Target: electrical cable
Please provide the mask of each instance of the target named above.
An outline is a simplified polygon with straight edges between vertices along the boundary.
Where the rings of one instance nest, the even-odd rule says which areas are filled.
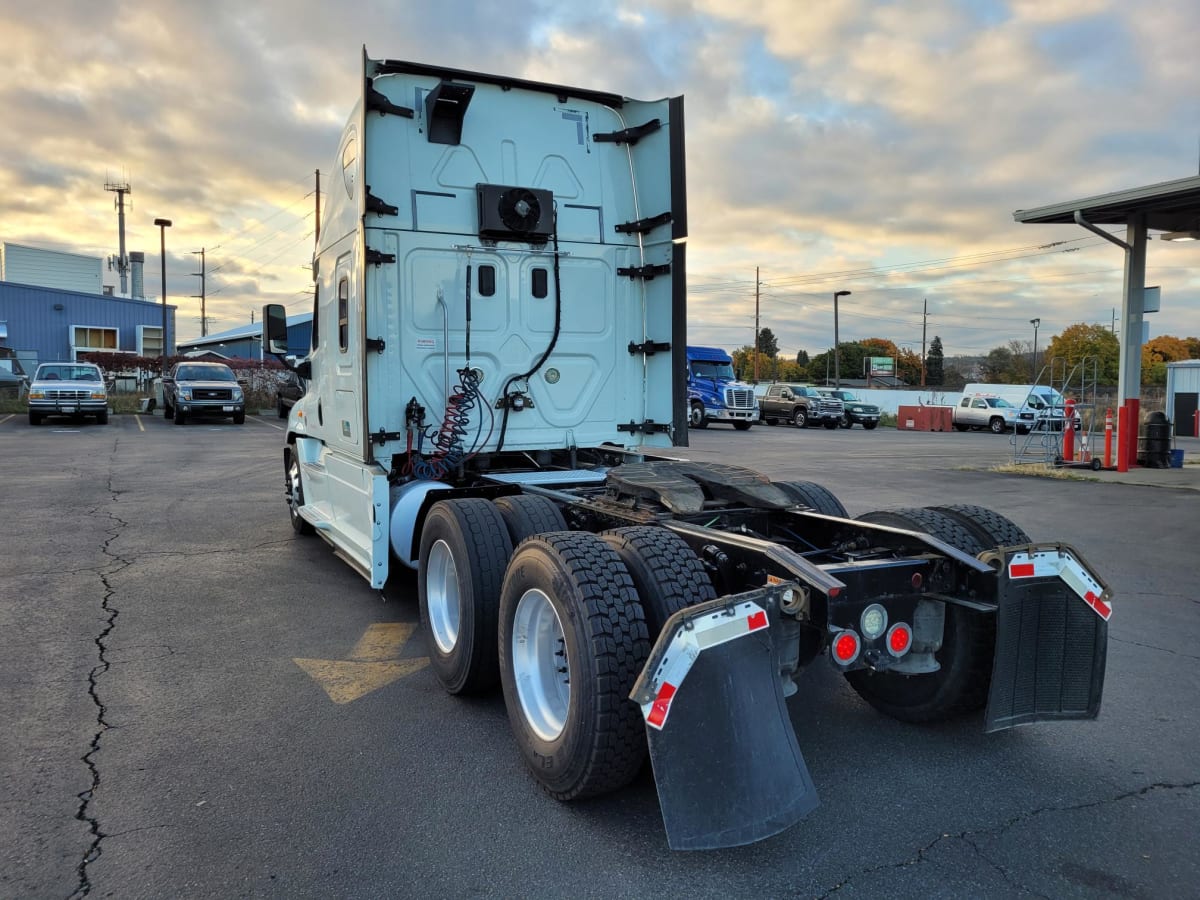
[[[527,379],[538,371],[553,351],[560,334],[562,305],[559,244],[557,230],[557,210],[554,209],[553,238],[554,247],[553,264],[555,287],[555,318],[552,336],[548,346],[536,363],[526,372],[511,376],[504,385],[498,402],[502,402],[504,411],[501,422],[501,428],[495,452],[499,453],[503,449],[509,413],[512,407],[509,390],[514,382]]]

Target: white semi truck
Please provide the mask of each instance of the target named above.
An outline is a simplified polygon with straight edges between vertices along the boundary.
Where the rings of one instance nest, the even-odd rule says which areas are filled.
[[[376,588],[396,565],[416,568],[420,617],[433,672],[450,695],[502,688],[514,736],[533,777],[555,797],[566,801],[616,790],[634,779],[649,752],[671,847],[696,850],[750,843],[794,825],[818,803],[785,705],[807,665],[832,664],[872,706],[903,721],[928,722],[983,708],[988,731],[1036,721],[1096,717],[1102,694],[1111,593],[1078,553],[1059,542],[1036,542],[1004,517],[976,506],[909,508],[850,517],[832,493],[813,483],[775,483],[743,467],[685,462],[672,453],[687,442],[684,127],[682,97],[644,103],[610,93],[368,57],[364,53],[361,94],[339,143],[314,258],[316,288],[311,353],[297,368],[310,387],[289,414],[282,459],[287,506],[296,532],[317,534]],[[264,308],[268,350],[286,353],[284,310]]]

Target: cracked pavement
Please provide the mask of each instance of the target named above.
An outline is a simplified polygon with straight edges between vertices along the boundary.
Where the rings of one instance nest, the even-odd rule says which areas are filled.
[[[823,664],[807,669],[788,708],[823,803],[811,817],[783,834],[750,847],[700,855],[667,850],[650,775],[615,796],[567,806],[548,799],[528,778],[513,746],[501,698],[449,699],[426,670],[338,707],[292,661],[292,657],[335,658],[377,622],[416,621],[414,579],[404,572],[380,595],[329,553],[323,542],[293,536],[282,501],[279,432],[266,421],[175,427],[152,417],[113,416],[108,426],[30,428],[19,419],[0,424],[0,474],[7,541],[0,542],[1,703],[0,760],[0,897],[296,897],[432,895],[620,897],[1169,897],[1194,895],[1200,864],[1193,848],[1200,811],[1200,724],[1195,714],[1200,609],[1194,596],[1195,495],[1164,489],[1001,476],[955,468],[997,449],[992,436],[764,429],[694,433],[690,457],[750,464],[778,479],[812,478],[834,490],[852,512],[925,503],[981,502],[1019,521],[1037,539],[1063,538],[1084,551],[1116,590],[1105,700],[1098,722],[1036,725],[988,736],[975,718],[920,729],[880,717]]]

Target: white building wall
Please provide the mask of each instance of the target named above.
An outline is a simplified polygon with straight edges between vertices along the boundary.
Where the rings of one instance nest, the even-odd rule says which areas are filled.
[[[1187,360],[1167,363],[1166,394],[1165,406],[1167,416],[1170,421],[1175,422],[1175,398],[1177,394],[1186,393],[1200,393],[1200,360]]]
[[[102,293],[102,262],[99,258],[70,253],[41,249],[5,242],[0,245],[0,281],[98,295]]]

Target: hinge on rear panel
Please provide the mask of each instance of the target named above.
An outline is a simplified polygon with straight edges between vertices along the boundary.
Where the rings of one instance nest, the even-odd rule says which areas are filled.
[[[671,426],[665,423],[658,423],[648,419],[640,423],[631,421],[626,424],[617,424],[617,432],[643,433],[647,434],[664,433],[669,433]]]
[[[414,113],[411,108],[402,107],[393,103],[382,93],[374,89],[372,79],[366,79],[365,96],[367,111],[378,111],[381,115],[390,114],[412,119]]]
[[[383,215],[395,216],[398,212],[398,207],[388,204],[378,197],[372,194],[370,185],[366,185],[366,207],[367,211]]]
[[[658,215],[626,223],[617,224],[614,229],[618,233],[636,233],[645,234],[657,227],[672,221],[672,213],[668,211]]]
[[[648,356],[660,351],[668,351],[671,347],[670,343],[663,342],[647,341],[640,344],[630,341],[628,347],[628,351],[631,355],[637,353],[642,353]]]
[[[641,267],[618,267],[617,272],[618,276],[627,276],[631,278],[642,278],[646,280],[652,280],[656,275],[667,274],[671,271],[670,264],[649,264]]]
[[[384,338],[366,338],[365,343],[366,349],[381,354],[384,352],[386,345]]]
[[[406,437],[406,432],[390,432],[386,431],[381,427],[377,432],[370,434],[370,439],[372,444],[381,445],[389,441],[397,441]]]
[[[380,265],[384,263],[394,263],[396,259],[395,255],[381,252],[368,247],[365,252],[365,260],[368,265]]]
[[[634,145],[643,137],[658,130],[661,126],[661,121],[657,117],[641,125],[635,126],[617,132],[594,134],[592,137],[595,142],[612,142],[617,144],[626,143]]]

